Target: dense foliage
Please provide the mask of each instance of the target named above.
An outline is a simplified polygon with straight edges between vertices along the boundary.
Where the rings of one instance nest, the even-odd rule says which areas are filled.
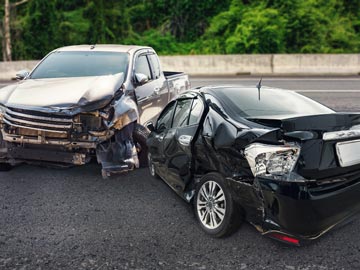
[[[40,58],[53,48],[74,44],[112,43],[149,45],[153,47],[161,54],[214,54],[255,53],[341,53],[360,52],[360,0],[210,0],[197,1],[193,0],[113,0],[30,0],[26,3],[11,10],[13,59],[29,59]]]

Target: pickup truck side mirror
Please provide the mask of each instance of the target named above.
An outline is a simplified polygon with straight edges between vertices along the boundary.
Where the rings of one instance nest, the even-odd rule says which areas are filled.
[[[139,85],[143,85],[149,81],[148,75],[147,77],[145,74],[139,73],[135,73],[135,79],[137,84]]]
[[[15,78],[18,80],[22,80],[29,76],[30,72],[27,70],[22,70],[18,72],[17,73]]]

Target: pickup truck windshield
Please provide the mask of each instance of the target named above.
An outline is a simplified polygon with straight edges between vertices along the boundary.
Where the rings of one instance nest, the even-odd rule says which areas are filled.
[[[223,108],[232,118],[237,119],[240,117],[249,118],[270,118],[276,116],[299,116],[319,114],[327,114],[334,113],[334,111],[317,102],[310,99],[295,92],[277,89],[265,88],[265,87],[260,90],[260,97],[257,88],[236,88],[228,87],[223,89],[218,88],[209,91],[210,93],[218,98]]]
[[[126,76],[126,72],[128,65],[128,53],[111,52],[81,51],[58,51],[51,54],[43,60],[30,76],[31,79],[53,78],[76,77],[98,76],[109,75],[113,75],[119,73],[124,73]]]

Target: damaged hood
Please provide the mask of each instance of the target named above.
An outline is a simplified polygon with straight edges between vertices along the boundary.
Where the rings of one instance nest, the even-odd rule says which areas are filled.
[[[120,89],[124,81],[124,73],[117,73],[119,74],[104,76],[78,77],[64,78],[34,79],[28,79],[7,87],[0,89],[0,104],[11,107],[26,108],[41,110],[47,109],[57,111],[65,109],[70,109],[82,107],[94,102],[104,100],[110,100],[116,91]]]

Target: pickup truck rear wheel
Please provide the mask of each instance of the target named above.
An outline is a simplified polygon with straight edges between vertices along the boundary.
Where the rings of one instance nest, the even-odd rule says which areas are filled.
[[[138,156],[140,167],[147,167],[148,165],[148,148],[146,142],[147,139],[150,133],[150,131],[145,127],[139,124],[136,124],[133,133],[133,138],[135,142],[136,146],[137,144],[139,149],[138,152]]]

